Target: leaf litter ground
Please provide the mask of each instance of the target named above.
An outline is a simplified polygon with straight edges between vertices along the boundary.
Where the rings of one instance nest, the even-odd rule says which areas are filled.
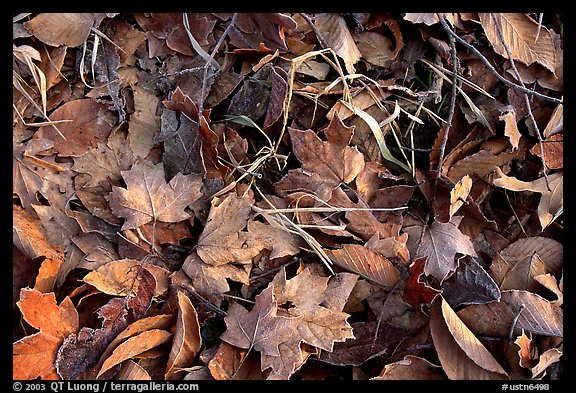
[[[412,14],[360,13],[340,14],[160,13],[140,14],[17,14],[13,16],[13,379],[261,380],[270,379],[384,380],[411,379],[556,380],[563,374],[563,17],[556,14],[504,14],[482,13]]]

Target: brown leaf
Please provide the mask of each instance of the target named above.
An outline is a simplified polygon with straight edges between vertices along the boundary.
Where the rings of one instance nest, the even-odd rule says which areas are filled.
[[[532,378],[537,379],[544,377],[546,375],[545,370],[551,365],[559,361],[563,354],[563,350],[555,348],[552,348],[547,350],[539,356],[538,362],[531,370],[532,374]]]
[[[13,209],[13,243],[23,254],[32,259],[42,256],[46,258],[43,262],[36,277],[34,288],[41,292],[48,292],[52,291],[56,282],[64,278],[61,268],[65,260],[64,255],[52,247],[46,238],[44,230],[38,221],[28,212],[14,204]]]
[[[167,183],[165,179],[163,163],[152,166],[147,165],[143,160],[133,166],[129,171],[121,171],[122,175],[127,185],[127,189],[114,186],[110,198],[110,205],[115,215],[126,219],[122,229],[137,228],[153,220],[168,222],[178,222],[189,218],[191,216],[183,210],[202,196],[200,192],[201,182],[199,175],[183,175],[179,173]]]
[[[443,299],[440,295],[432,303],[430,328],[435,348],[441,364],[449,379],[454,380],[467,380],[471,379],[494,380],[508,379],[506,372],[474,334]]]
[[[399,279],[399,272],[389,260],[378,253],[362,245],[346,244],[341,249],[333,250],[324,250],[335,265],[360,275],[388,289],[393,287]]]
[[[134,112],[131,116],[129,127],[128,140],[135,157],[145,158],[154,144],[153,138],[159,128],[160,120],[156,113],[159,103],[159,99],[154,92],[134,85],[132,88],[134,95]]]
[[[329,278],[312,275],[308,267],[291,279],[287,281],[285,269],[281,270],[274,278],[268,288],[272,287],[280,310],[288,308],[287,314],[295,318],[291,320],[298,330],[287,339],[282,341],[278,346],[279,356],[262,353],[262,369],[273,369],[267,379],[287,379],[306,362],[312,351],[304,348],[300,345],[304,343],[325,351],[332,352],[336,342],[342,342],[349,338],[354,338],[351,325],[346,321],[349,315],[325,301]],[[350,286],[344,286],[341,291],[340,297],[347,297],[352,289]],[[306,296],[301,295],[306,292]]]
[[[520,348],[518,351],[519,361],[519,365],[524,368],[531,368],[533,363],[533,358],[531,346],[532,340],[526,335],[523,330],[521,336],[518,336],[514,343]]]
[[[68,47],[75,47],[85,42],[95,23],[95,15],[91,13],[41,13],[28,22],[24,23],[24,27],[31,33],[41,41],[51,46],[59,46],[64,45]]]
[[[547,138],[558,133],[563,130],[563,104],[559,104],[554,110],[549,121],[548,122],[545,129],[543,131],[543,137]]]
[[[506,45],[510,51],[514,59],[526,65],[537,63],[554,72],[556,65],[556,60],[553,41],[550,32],[545,26],[541,26],[526,14],[522,13],[478,13],[479,19],[488,39],[497,53],[508,59],[507,53],[498,33],[498,28],[500,29]],[[536,40],[538,33],[538,40]]]
[[[232,301],[225,319],[227,330],[220,336],[221,340],[240,348],[247,349],[254,349],[263,354],[268,354],[275,357],[281,356],[277,345],[290,339],[296,329],[295,318],[282,315],[278,315],[278,305],[275,299],[273,291],[273,286],[269,286],[258,295],[256,297],[254,307],[249,312],[243,307]]]
[[[520,334],[521,329],[537,334],[549,336],[563,337],[563,310],[559,307],[537,295],[526,291],[518,290],[507,290],[501,292],[502,295],[500,301],[479,305],[471,305],[458,312],[458,316],[478,335],[483,335],[503,337],[508,337],[509,333],[512,328],[513,321],[517,318],[514,331],[516,335]]]
[[[560,214],[563,209],[563,171],[554,173],[548,176],[548,181],[543,177],[530,182],[521,181],[516,178],[505,175],[500,168],[496,168],[496,174],[498,177],[493,180],[493,185],[513,191],[530,191],[542,194],[538,207],[537,212],[541,227],[543,229],[550,225],[556,217]],[[550,191],[548,189],[549,185]]]
[[[374,380],[444,380],[445,376],[442,371],[442,367],[431,363],[427,360],[417,356],[410,355],[406,355],[402,360],[392,363],[386,365],[378,377],[371,378]]]
[[[264,380],[265,378],[261,370],[258,359],[253,353],[246,350],[237,348],[223,341],[219,346],[215,356],[208,362],[208,367],[212,376],[217,380]]]
[[[283,50],[287,49],[284,40],[284,31],[287,29],[294,30],[297,26],[296,22],[288,15],[281,13],[240,13],[237,18],[236,24],[239,30],[233,29],[230,33],[232,44],[239,48],[245,47],[248,40],[251,48],[257,48],[261,42],[273,50],[278,49]],[[240,31],[245,33],[241,35]],[[222,16],[222,14],[215,14]]]
[[[176,112],[166,109],[162,112],[160,132],[154,136],[154,142],[163,142],[164,148],[163,159],[168,175],[172,176],[180,172],[185,175],[192,173],[197,173],[204,174],[206,170],[204,166],[203,158],[201,150],[202,146],[198,128],[186,114],[181,113],[178,121]]]
[[[220,304],[224,294],[231,290],[227,279],[249,285],[249,277],[251,266],[246,264],[239,265],[233,264],[212,265],[204,262],[194,251],[185,260],[182,269],[191,280],[193,288],[214,304]]]
[[[482,304],[499,300],[501,295],[500,290],[497,285],[475,258],[466,256],[460,259],[458,267],[452,276],[443,282],[442,289],[442,295],[452,308],[457,308],[463,305],[474,304]]]
[[[102,292],[114,296],[120,296],[135,295],[138,291],[136,283],[142,281],[140,268],[146,270],[152,274],[156,281],[156,286],[154,292],[155,297],[163,294],[168,287],[168,278],[169,272],[162,268],[151,264],[129,259],[123,259],[108,263],[89,273],[82,279],[87,283],[92,285]]]
[[[129,169],[134,162],[133,154],[127,142],[120,133],[113,133],[108,139],[108,144],[98,143],[97,148],[88,150],[83,156],[74,158],[74,164],[72,168],[75,172],[88,174],[91,177],[84,187],[95,187],[100,186],[109,192],[111,189],[111,185],[119,185],[122,179],[121,172]]]
[[[552,136],[547,138],[543,141],[542,148],[544,152],[545,163],[547,168],[552,170],[557,169],[563,169],[563,134],[555,134]],[[530,154],[531,153],[539,157],[542,157],[542,155],[539,144],[535,144],[530,150]]]
[[[490,267],[489,272],[499,286],[513,267],[520,263],[533,263],[529,260],[534,254],[538,256],[544,264],[546,271],[550,272],[556,275],[560,275],[563,265],[563,245],[559,242],[550,238],[539,236],[535,236],[520,239],[509,245],[496,254]]]
[[[465,203],[468,196],[472,187],[472,179],[467,175],[466,175],[456,183],[450,193],[450,202],[449,219],[451,220],[453,215],[457,212],[460,207]]]
[[[160,315],[143,318],[136,321],[129,325],[109,341],[104,351],[101,353],[95,372],[101,368],[104,361],[106,361],[118,346],[130,338],[137,336],[144,332],[156,329],[165,330],[171,329],[174,325],[174,315],[170,314],[162,314]],[[162,374],[165,370],[165,367],[162,371]],[[122,299],[116,299],[120,301]]]
[[[387,357],[411,334],[408,330],[386,322],[381,322],[374,321],[370,322],[359,322],[351,324],[353,330],[354,340],[348,340],[344,342],[335,343],[333,352],[322,351],[319,357],[321,361],[338,366],[360,365],[375,357]]]
[[[168,357],[167,370],[165,376],[166,380],[173,379],[178,379],[184,376],[182,374],[178,375],[178,372],[182,372],[184,368],[192,366],[198,352],[202,343],[200,332],[200,326],[198,320],[198,316],[194,307],[190,300],[182,291],[178,291],[178,315],[172,348]]]
[[[381,34],[371,31],[365,31],[355,36],[355,40],[357,47],[363,58],[374,66],[383,67],[388,67],[393,59],[393,51],[392,49],[393,45],[390,39]]]
[[[115,377],[116,380],[141,380],[139,381],[147,380],[151,380],[149,373],[135,362],[131,360],[126,360],[122,365],[121,369]]]
[[[534,280],[555,294],[558,299],[552,302],[555,305],[559,307],[563,304],[563,291],[561,287],[562,279],[560,280],[560,284],[555,277],[550,274],[542,274],[533,277]]]
[[[253,234],[266,244],[267,249],[271,250],[270,259],[280,258],[286,256],[292,256],[298,254],[300,250],[305,244],[302,238],[294,234],[260,222],[252,220],[248,222],[248,231]]]
[[[197,251],[198,255],[205,263],[216,266],[229,263],[249,263],[266,245],[256,235],[243,231],[247,224],[251,210],[250,206],[245,200],[232,193],[217,205],[212,204],[206,225],[198,240]]]
[[[96,371],[95,367],[102,353],[108,345],[120,331],[125,328],[127,324],[126,318],[127,311],[125,303],[122,299],[114,298],[97,310],[98,317],[103,320],[101,328],[95,329],[84,327],[76,334],[74,333],[69,335],[58,350],[55,365],[58,373],[61,378],[65,380],[90,379],[95,379]]]
[[[419,226],[415,226],[404,228],[404,232],[409,236],[407,245],[413,259],[424,257],[428,257],[424,269],[425,275],[432,275],[442,282],[457,268],[459,262],[455,258],[457,253],[473,256],[477,256],[476,252],[469,238],[461,233],[457,226],[451,222],[445,223],[441,223],[434,221],[430,228]],[[421,242],[419,241],[423,230],[425,231]]]
[[[53,126],[42,126],[34,135],[33,139],[49,139],[53,141],[54,145],[53,149],[57,152],[59,156],[69,156],[78,157],[84,155],[90,148],[97,148],[97,144],[104,141],[110,133],[114,124],[117,122],[116,116],[109,110],[107,105],[95,101],[91,99],[77,99],[79,100],[68,101],[56,109],[50,116],[51,121],[64,120],[73,120],[70,122],[59,123],[57,126],[66,139],[63,139]]]
[[[26,143],[14,147],[13,152],[13,192],[19,196],[22,205],[25,209],[30,210],[32,204],[40,204],[39,194],[49,201],[53,201],[61,197],[63,193],[67,194],[73,190],[73,182],[72,178],[73,174],[70,163],[55,163],[56,155],[42,158],[39,162],[35,155],[37,151],[51,148],[54,142],[44,139],[42,140],[31,140]]]
[[[535,276],[542,275],[546,273],[545,265],[538,255],[539,254],[534,254],[527,257],[510,268],[503,279],[499,287],[503,290],[517,289],[518,290],[526,290],[532,292],[537,292],[538,288],[537,282],[534,279]]]
[[[362,55],[355,43],[343,17],[339,14],[333,13],[329,13],[320,16],[315,19],[315,25],[329,47],[333,49],[336,54],[344,60],[346,71],[350,74],[357,73],[353,65],[359,61]]]
[[[499,117],[499,120],[505,122],[505,126],[504,133],[509,139],[512,146],[513,150],[517,150],[518,148],[519,141],[522,135],[520,133],[518,129],[517,124],[516,116],[514,111],[509,111]]]
[[[36,290],[26,288],[21,290],[20,301],[16,303],[20,309],[25,320],[33,327],[40,331],[20,339],[13,344],[13,380],[29,380],[39,377],[43,379],[59,379],[54,363],[58,349],[66,337],[79,329],[78,313],[68,296],[57,306],[54,293],[43,294]]]
[[[130,338],[118,346],[106,360],[98,373],[97,378],[105,372],[115,366],[121,363],[125,360],[130,359],[150,349],[167,342],[171,339],[172,334],[164,330],[152,329]]]

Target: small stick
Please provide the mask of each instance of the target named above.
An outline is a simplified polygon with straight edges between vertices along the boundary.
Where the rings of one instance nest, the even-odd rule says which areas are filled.
[[[509,333],[508,338],[508,342],[510,342],[512,341],[513,333],[514,331],[520,315],[525,307],[525,306],[526,305],[522,304],[519,310],[515,316],[512,322]]]
[[[322,35],[314,24],[309,16],[305,13],[299,13],[306,21],[310,26],[314,32],[322,48],[324,49],[328,48],[328,46]]]

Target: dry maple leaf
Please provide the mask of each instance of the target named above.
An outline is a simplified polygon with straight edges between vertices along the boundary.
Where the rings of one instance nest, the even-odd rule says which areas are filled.
[[[434,221],[429,229],[420,225],[404,228],[404,232],[409,234],[408,245],[413,259],[424,257],[428,257],[424,269],[425,275],[432,275],[442,282],[445,279],[458,267],[458,260],[454,260],[457,253],[474,256],[478,256],[469,238],[460,231],[457,226],[451,222],[445,223],[441,223]],[[425,231],[421,243],[420,240],[423,229]]]
[[[364,157],[356,148],[348,146],[353,134],[354,127],[348,127],[343,124],[338,117],[334,116],[327,127],[322,130],[326,134],[327,142],[322,141],[313,130],[300,131],[292,128],[288,128],[290,135],[294,154],[302,164],[302,168],[292,170],[282,179],[274,185],[276,190],[281,193],[286,193],[301,188],[305,190],[318,189],[319,196],[324,200],[328,200],[330,192],[342,183],[350,183],[364,168]]]
[[[79,325],[78,314],[71,300],[67,297],[57,306],[54,293],[43,294],[33,289],[21,289],[20,301],[16,303],[20,309],[25,320],[33,327],[40,330],[13,343],[13,380],[28,380],[40,377],[44,379],[59,379],[54,363],[58,349],[66,337],[78,331]]]
[[[206,263],[214,266],[230,263],[248,263],[267,245],[252,233],[243,231],[247,224],[251,209],[250,205],[246,201],[232,193],[216,206],[212,205],[205,227],[198,240],[197,251],[199,257]]]
[[[254,349],[258,351],[262,354],[267,354],[271,356],[281,356],[277,345],[290,339],[296,329],[296,322],[294,317],[282,315],[278,315],[278,305],[275,299],[273,286],[269,285],[266,289],[256,296],[254,307],[248,312],[245,308],[234,302],[232,302],[225,319],[227,330],[220,336],[221,340],[240,348],[247,349]]]
[[[296,330],[289,339],[282,342],[278,345],[279,357],[262,353],[262,369],[271,368],[272,370],[268,378],[287,379],[302,366],[313,352],[302,347],[303,343],[328,352],[333,352],[334,342],[341,342],[354,337],[352,326],[347,322],[348,314],[342,311],[346,300],[335,303],[330,299],[347,299],[353,287],[345,284],[347,280],[342,279],[329,282],[329,278],[313,275],[308,267],[291,279],[287,281],[285,269],[281,270],[275,277],[270,285],[273,289],[275,298],[282,309],[288,308],[287,314],[295,318]]]
[[[137,228],[153,220],[168,222],[178,222],[189,218],[191,216],[183,210],[201,197],[201,179],[199,175],[186,175],[178,174],[171,179],[168,184],[165,179],[164,168],[162,162],[152,167],[141,161],[133,166],[129,171],[122,171],[121,173],[127,185],[127,189],[114,186],[110,198],[110,206],[114,214],[127,219],[121,230]]]

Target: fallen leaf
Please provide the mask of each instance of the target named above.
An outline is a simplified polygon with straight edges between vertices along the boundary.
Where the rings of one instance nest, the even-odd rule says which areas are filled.
[[[381,285],[385,288],[392,288],[398,280],[400,275],[398,271],[388,259],[373,251],[364,246],[351,244],[346,244],[341,249],[331,250],[324,250],[334,264],[346,270],[351,271],[364,277],[377,284]]]
[[[114,186],[110,198],[110,206],[114,214],[127,220],[121,229],[137,228],[153,220],[168,222],[179,222],[191,216],[183,210],[200,198],[201,181],[199,175],[183,175],[179,173],[167,183],[165,179],[163,163],[152,166],[148,165],[143,160],[133,165],[130,170],[121,172],[128,189]]]
[[[249,204],[242,198],[238,197],[234,194],[230,194],[216,206],[213,202],[205,227],[198,240],[197,251],[198,255],[205,263],[216,266],[229,263],[250,263],[251,259],[259,253],[266,245],[254,234],[243,231],[247,224],[251,209]]]
[[[563,104],[559,104],[554,110],[545,128],[542,133],[543,133],[544,138],[549,138],[549,137],[558,133],[563,130]]]
[[[91,149],[82,156],[74,158],[74,163],[72,170],[79,173],[85,173],[91,177],[84,187],[95,187],[100,186],[109,192],[111,189],[111,185],[120,185],[122,178],[121,171],[126,171],[133,165],[134,161],[133,155],[126,140],[119,133],[110,135],[108,139],[108,144],[98,143],[96,149]]]
[[[513,150],[517,150],[518,148],[519,141],[522,136],[518,129],[517,124],[516,116],[514,111],[509,111],[499,117],[499,120],[505,122],[505,126],[504,133],[509,139],[512,146]]]
[[[458,308],[463,305],[476,304],[482,304],[499,300],[501,295],[500,290],[505,288],[499,288],[498,286],[482,266],[478,262],[474,257],[466,256],[460,259],[458,267],[452,276],[443,282],[442,289],[442,295],[452,308]]]
[[[171,340],[172,334],[164,330],[152,329],[130,338],[119,345],[105,361],[97,375],[97,378],[105,372],[113,367],[146,351]]]
[[[343,17],[339,14],[333,13],[329,13],[320,16],[314,20],[316,27],[326,42],[326,45],[334,50],[334,52],[344,60],[346,71],[350,74],[356,73],[354,66],[360,59],[362,55],[355,43]]]
[[[168,289],[168,278],[169,272],[162,268],[151,264],[129,259],[123,259],[108,263],[85,275],[83,281],[95,287],[102,292],[114,296],[135,296],[138,291],[136,284],[143,280],[140,269],[148,271],[156,279],[156,286],[154,292],[154,296],[160,296]]]
[[[355,36],[355,41],[358,49],[364,59],[375,66],[382,67],[388,67],[393,59],[393,49],[392,51],[393,44],[388,38],[381,34],[371,31],[365,31]]]
[[[433,288],[424,281],[421,280],[423,274],[426,261],[428,257],[422,257],[414,260],[414,261],[409,267],[409,276],[404,286],[403,295],[405,301],[413,307],[416,311],[421,311],[421,305],[430,304],[437,294],[441,293],[441,291]]]
[[[499,286],[514,266],[528,262],[529,266],[532,262],[530,259],[533,255],[537,255],[544,264],[545,270],[559,276],[563,265],[563,245],[559,242],[553,239],[541,236],[533,236],[519,239],[496,253],[488,271]]]
[[[523,330],[522,333],[514,342],[519,348],[518,353],[519,361],[519,365],[524,368],[531,368],[533,363],[533,355],[531,345],[532,347],[532,340],[526,335]]]
[[[134,97],[134,112],[131,116],[129,127],[128,140],[135,157],[145,158],[149,153],[150,149],[154,146],[154,136],[159,129],[160,121],[156,114],[159,103],[159,98],[157,98],[154,92],[137,86],[132,86]]]
[[[219,346],[215,356],[208,362],[208,367],[212,376],[217,380],[264,380],[265,378],[260,368],[258,357],[254,355],[254,352],[250,352],[244,349],[237,348],[223,341]]]
[[[178,375],[184,368],[192,366],[198,352],[199,352],[202,342],[200,334],[200,327],[196,311],[191,301],[182,291],[178,291],[178,314],[172,347],[168,359],[167,368],[165,376],[166,380],[173,379],[178,379],[184,375]]]
[[[354,340],[349,340],[342,342],[335,343],[333,351],[323,351],[320,353],[319,360],[337,366],[347,366],[351,365],[358,366],[376,357],[383,358],[388,358],[401,343],[412,334],[408,330],[386,322],[370,321],[372,322],[359,322],[351,324],[353,330]]]
[[[539,335],[563,337],[563,310],[540,296],[523,290],[507,290],[501,292],[501,298],[499,302],[492,302],[480,305],[471,305],[458,312],[458,316],[478,335],[483,335],[503,337],[508,337],[515,319],[514,334],[518,335],[522,329]]]
[[[126,327],[127,323],[126,319],[127,311],[124,300],[116,298],[109,301],[97,310],[98,317],[102,319],[102,326],[97,329],[82,327],[79,332],[71,334],[66,338],[58,350],[57,356],[55,360],[55,365],[59,376],[65,380],[90,379],[95,379],[96,370],[94,368],[97,364],[101,354],[118,333]]]
[[[71,300],[68,296],[57,306],[55,293],[42,294],[38,290],[23,288],[20,294],[20,300],[16,303],[27,323],[40,331],[14,342],[13,347],[13,380],[31,380],[39,377],[45,380],[55,380],[60,379],[54,365],[58,349],[66,337],[78,331],[79,327],[78,314]]]
[[[442,367],[434,364],[423,358],[411,355],[406,355],[402,360],[392,363],[386,365],[380,374],[376,377],[372,378],[372,380],[444,380],[446,377],[442,371]]]
[[[466,175],[458,181],[454,186],[450,193],[450,201],[449,220],[451,220],[453,215],[457,212],[460,207],[465,203],[472,187],[472,179],[467,175]]]
[[[424,267],[424,273],[435,277],[442,282],[455,271],[458,265],[458,259],[455,259],[457,253],[473,256],[477,256],[476,252],[469,238],[461,233],[457,226],[451,222],[445,223],[441,223],[434,221],[430,228],[419,226],[408,227],[403,229],[409,236],[407,246],[413,259],[424,257],[428,257]],[[421,241],[419,241],[423,230],[424,234]]]
[[[535,276],[542,275],[546,273],[545,265],[538,255],[539,254],[534,254],[527,257],[510,268],[501,282],[500,287],[503,290],[509,290],[513,289],[522,290],[526,290],[530,292],[537,292],[538,287],[537,283],[534,279]]]
[[[546,375],[545,370],[551,365],[559,361],[563,354],[562,349],[552,348],[547,350],[539,356],[538,362],[535,366],[531,368],[532,378],[536,379],[544,377]]]
[[[196,252],[192,252],[185,260],[182,266],[182,270],[190,278],[193,288],[214,304],[220,304],[224,294],[231,290],[227,279],[249,285],[249,277],[251,266],[244,264],[240,265],[228,263],[219,265],[213,265],[206,263],[200,258]]]
[[[266,244],[267,249],[271,250],[270,259],[272,259],[296,255],[305,244],[302,238],[294,234],[272,226],[256,221],[252,220],[248,222],[248,232],[253,234]]]
[[[220,336],[221,340],[237,347],[250,350],[254,349],[263,354],[268,354],[276,357],[281,356],[277,345],[290,339],[296,329],[295,318],[283,314],[285,313],[278,314],[278,306],[273,291],[273,286],[269,286],[256,297],[254,307],[249,311],[235,302],[231,303],[225,319],[227,330]]]
[[[559,169],[563,169],[563,139],[564,141],[563,134],[554,134],[543,141],[542,145],[542,149],[544,152],[544,161],[548,169],[552,170]],[[539,144],[535,144],[529,151],[533,154],[541,158],[542,158],[542,155]]]
[[[59,156],[69,156],[78,157],[87,153],[90,148],[97,148],[97,144],[104,141],[110,133],[117,120],[116,116],[109,110],[107,105],[91,99],[76,99],[78,100],[69,101],[57,108],[50,116],[51,121],[64,120],[72,120],[71,122],[58,123],[58,128],[65,139],[55,130],[53,126],[42,126],[34,135],[33,139],[51,139],[54,143],[53,149],[57,152]]]
[[[486,348],[440,295],[432,304],[430,327],[433,342],[441,364],[449,379],[454,380],[503,380],[508,379],[507,373]]]
[[[272,370],[268,378],[287,379],[304,364],[312,352],[302,348],[301,342],[331,353],[336,342],[342,342],[349,338],[354,338],[351,325],[347,322],[348,314],[341,311],[340,303],[336,309],[332,303],[326,303],[326,296],[325,292],[328,286],[328,278],[313,275],[308,268],[304,270],[290,280],[286,279],[285,269],[282,269],[274,278],[268,288],[273,288],[274,296],[281,310],[287,308],[287,315],[292,316],[292,322],[297,330],[292,333],[289,338],[280,342],[278,346],[278,356],[267,353],[262,353],[262,369],[272,368]],[[346,297],[352,289],[351,285],[341,287],[340,296]],[[301,296],[304,292],[307,296]]]
[[[206,171],[204,164],[201,150],[202,146],[198,128],[186,114],[181,113],[179,121],[177,118],[177,112],[166,109],[162,112],[160,132],[154,136],[154,142],[163,142],[164,150],[162,158],[169,176],[173,176],[180,172],[185,175],[192,173],[198,173],[202,174]]]
[[[503,57],[508,58],[504,45],[506,45],[511,53],[514,59],[526,65],[537,63],[554,72],[556,65],[556,61],[553,41],[550,32],[545,26],[541,26],[526,14],[522,13],[478,13],[480,22],[485,32],[487,37],[495,51]],[[498,33],[499,28],[505,42],[502,42]]]
[[[121,369],[115,377],[116,380],[135,380],[133,381],[141,380],[139,381],[151,380],[149,373],[135,362],[131,360],[126,360],[128,361],[123,362]]]
[[[513,191],[530,191],[542,194],[537,211],[540,224],[543,229],[550,225],[553,221],[563,210],[563,172],[556,172],[549,175],[547,180],[543,177],[530,182],[521,181],[514,177],[507,176],[497,166],[496,173],[498,177],[493,180],[494,185],[500,187]],[[549,185],[550,191],[548,189]]]
[[[91,13],[41,13],[29,21],[24,23],[25,28],[42,42],[55,47],[63,45],[70,47],[75,47],[84,43],[95,24],[95,15]]]
[[[283,50],[287,49],[284,39],[284,32],[287,30],[294,30],[297,26],[296,22],[288,15],[281,13],[239,13],[236,22],[239,31],[232,30],[230,33],[232,39],[231,44],[239,48],[245,48],[247,41],[252,49],[258,47],[260,43],[263,43],[272,50],[278,49]],[[233,14],[215,14],[221,17],[227,17]]]
[[[556,278],[550,274],[544,274],[538,275],[533,277],[534,280],[555,294],[558,300],[552,301],[553,304],[559,307],[563,304],[563,291],[561,288],[561,286]]]

